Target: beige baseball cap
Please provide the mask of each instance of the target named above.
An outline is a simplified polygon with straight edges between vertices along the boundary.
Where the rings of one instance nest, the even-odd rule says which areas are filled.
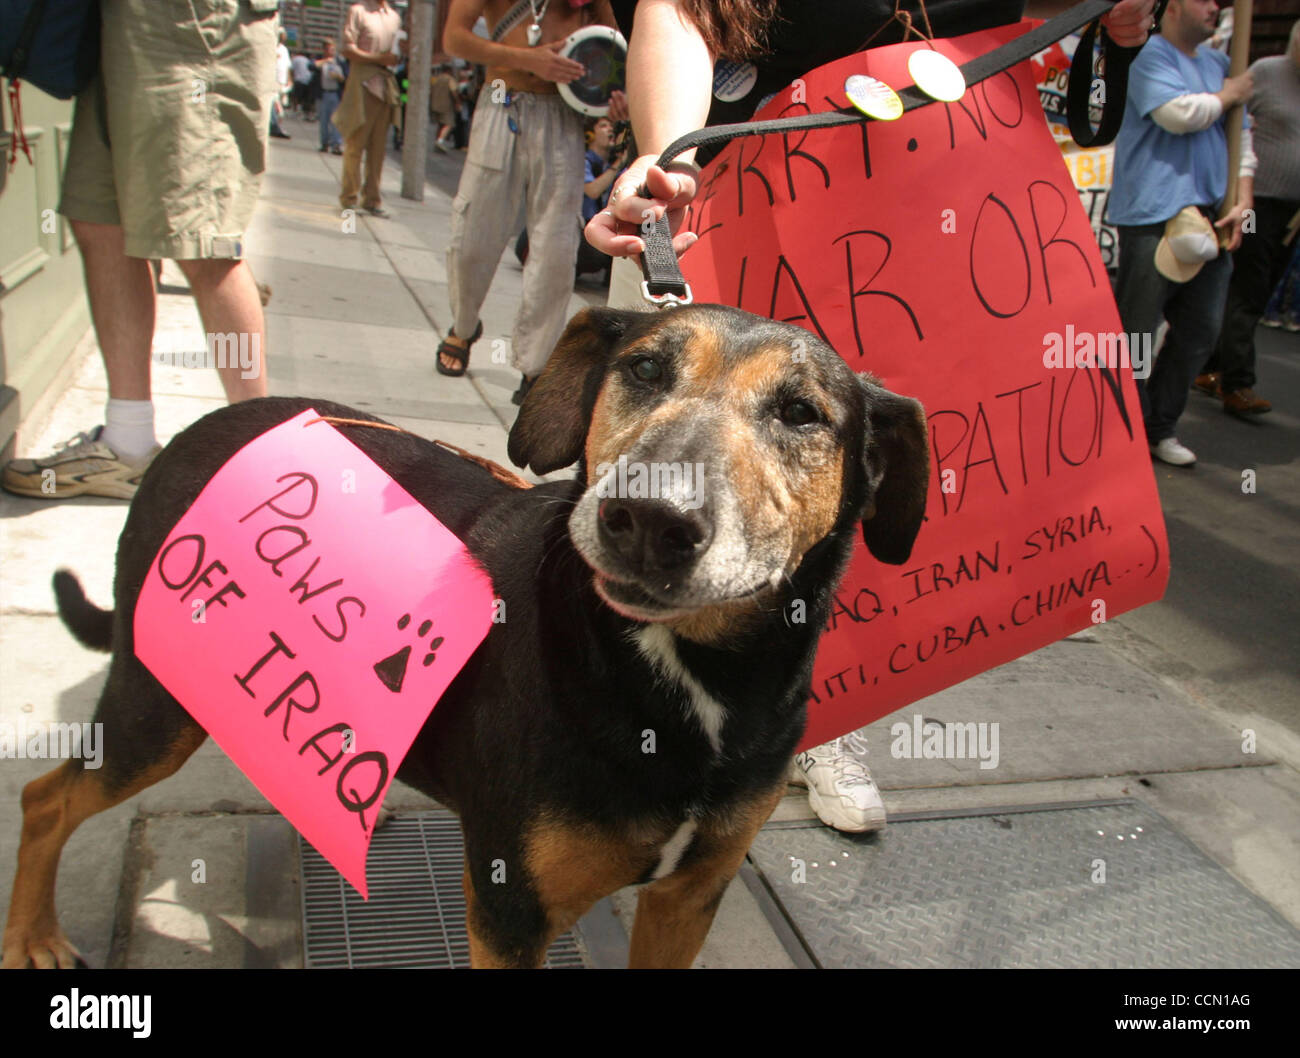
[[[1184,283],[1192,279],[1207,261],[1215,259],[1219,252],[1219,244],[1214,228],[1205,216],[1194,205],[1183,209],[1167,222],[1163,236],[1157,246],[1154,257],[1156,269],[1164,276],[1174,282]]]

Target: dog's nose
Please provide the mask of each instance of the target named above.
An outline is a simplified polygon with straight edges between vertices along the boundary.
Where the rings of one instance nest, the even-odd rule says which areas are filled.
[[[707,549],[712,536],[712,522],[698,509],[683,509],[661,499],[607,498],[599,506],[598,517],[600,534],[604,543],[627,563],[630,570],[637,573],[675,570],[689,564]]]

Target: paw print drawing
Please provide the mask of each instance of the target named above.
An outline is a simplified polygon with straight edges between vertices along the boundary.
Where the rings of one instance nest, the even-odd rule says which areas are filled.
[[[408,644],[382,660],[374,664],[373,668],[380,681],[393,693],[400,693],[404,682],[413,646]],[[444,641],[444,637],[436,636],[427,644],[427,651],[422,662],[424,667],[431,665],[436,659],[436,651]],[[430,633],[433,624],[432,620],[424,620],[417,630],[418,639],[422,640]],[[397,622],[397,629],[404,630],[411,624],[411,614],[403,615]]]

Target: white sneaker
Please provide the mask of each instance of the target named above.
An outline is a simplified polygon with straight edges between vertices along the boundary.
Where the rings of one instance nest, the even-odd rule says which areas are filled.
[[[854,833],[868,832],[880,829],[886,824],[886,813],[880,794],[865,765],[844,753],[836,743],[832,742],[795,755],[790,771],[790,781],[808,788],[810,805],[822,822],[838,830]]]
[[[82,495],[99,496],[129,500],[134,497],[140,482],[153,459],[162,449],[157,445],[139,461],[130,463],[121,459],[102,439],[103,425],[91,431],[79,433],[48,457],[35,459],[14,459],[4,466],[0,482],[6,490],[20,495],[37,498],[58,499]]]
[[[1196,461],[1196,456],[1192,451],[1184,446],[1175,437],[1168,437],[1149,447],[1154,457],[1165,463],[1176,466],[1186,466],[1193,465]]]

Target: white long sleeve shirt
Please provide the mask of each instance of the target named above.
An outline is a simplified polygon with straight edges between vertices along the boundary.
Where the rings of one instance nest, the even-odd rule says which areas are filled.
[[[1203,92],[1182,95],[1151,111],[1150,117],[1159,126],[1169,132],[1180,135],[1198,132],[1210,127],[1223,115],[1224,109],[1222,102],[1216,93]],[[1254,177],[1257,166],[1257,158],[1253,148],[1253,137],[1248,119],[1243,124],[1241,139],[1241,158],[1238,175]]]

